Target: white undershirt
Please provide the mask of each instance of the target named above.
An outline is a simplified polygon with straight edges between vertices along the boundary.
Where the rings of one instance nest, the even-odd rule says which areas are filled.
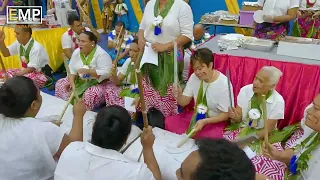
[[[182,0],[175,0],[168,14],[164,19],[162,25],[162,33],[156,37],[154,34],[153,22],[154,20],[154,7],[156,0],[150,0],[147,4],[144,11],[144,15],[139,28],[144,30],[144,35],[147,41],[152,43],[156,42],[164,44],[169,42],[175,40],[178,36],[183,35],[187,37],[192,40],[193,38],[193,26],[194,24],[192,11],[190,7],[187,3]]]
[[[213,117],[218,115],[222,112],[228,112],[228,109],[230,105],[228,89],[228,84],[227,77],[221,73],[219,71],[219,76],[216,81],[213,82],[208,84],[208,83],[203,82],[203,92],[204,94],[207,88],[206,96],[207,100],[208,112],[209,117]],[[193,97],[195,101],[196,102],[201,83],[201,80],[194,74],[192,74],[189,79],[183,93],[183,95],[189,97]]]
[[[42,68],[49,63],[49,57],[44,47],[39,43],[35,40],[33,46],[30,51],[29,57],[29,61],[28,66],[29,67],[35,68],[37,71],[41,71]],[[15,55],[19,55],[20,57],[20,46],[21,44],[16,40],[15,42],[8,46],[9,51],[11,56]],[[28,46],[30,43],[32,39],[32,37],[27,44],[22,47],[26,50],[27,50]]]
[[[112,60],[109,54],[102,49],[98,44],[94,55],[89,68],[95,69],[98,76],[99,74],[100,78],[99,77],[98,81],[101,82],[104,80],[109,78],[112,67]],[[72,55],[69,66],[70,70],[70,73],[74,75],[78,75],[77,71],[82,68],[84,67],[84,65],[81,59],[80,54],[80,50],[79,48],[75,50]]]
[[[258,5],[262,7],[263,7],[263,9],[264,15],[277,16],[282,16],[287,14],[288,10],[294,8],[298,8],[300,3],[300,0],[258,0]]]

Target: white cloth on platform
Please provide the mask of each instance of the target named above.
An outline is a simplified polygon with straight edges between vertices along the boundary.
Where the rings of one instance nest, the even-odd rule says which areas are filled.
[[[49,57],[44,47],[39,43],[35,40],[33,46],[30,51],[28,67],[32,67],[36,69],[37,71],[41,71],[42,68],[49,63]],[[11,56],[15,55],[19,55],[20,57],[20,45],[21,45],[17,40],[8,46],[9,52]],[[30,43],[32,39],[31,37],[29,41],[26,45],[23,45],[23,47],[26,51]]]
[[[53,180],[53,175],[56,167],[56,163],[53,157],[57,152],[64,136],[65,132],[57,126],[49,122],[43,122],[34,118],[27,118],[17,119],[7,118],[0,114],[0,168],[0,179],[7,180]]]
[[[94,145],[88,142],[74,142],[69,145],[64,151],[59,160],[55,174],[55,180],[65,180],[69,179],[86,180],[108,180],[106,179],[115,180],[154,180],[152,172],[148,169],[146,164],[131,160],[124,155],[117,151],[108,149],[104,149]]]
[[[206,96],[208,109],[208,113],[209,117],[213,117],[218,115],[222,112],[228,112],[228,108],[230,107],[230,103],[228,89],[228,81],[227,77],[223,74],[219,72],[219,76],[215,82],[209,83],[203,82],[203,93],[207,92],[206,93]],[[195,101],[196,102],[201,83],[201,80],[193,73],[190,77],[184,90],[183,95],[189,97],[193,97]]]
[[[41,120],[44,121],[51,121],[51,120],[59,118],[60,115],[64,107],[65,107],[66,101],[63,100],[59,98],[41,92],[41,94],[43,101],[41,108],[36,118]],[[92,111],[87,111],[83,119],[84,120],[83,125],[83,132],[84,132],[83,136],[83,140],[86,141],[90,141],[91,139],[92,130],[93,126],[97,113],[96,113]],[[62,119],[62,123],[60,127],[65,133],[69,134],[73,124],[73,106],[69,105]],[[139,135],[142,131],[137,127],[133,125],[131,131],[130,135],[127,142],[130,142]]]
[[[190,153],[198,149],[193,139],[189,139],[181,148],[176,148],[179,142],[187,136],[183,135],[179,135],[157,128],[153,128],[153,132],[156,138],[153,148],[155,156],[160,168],[161,174],[163,179],[168,180],[177,180],[176,174],[176,170],[180,168],[181,164]],[[138,160],[142,150],[142,146],[139,139],[134,143],[130,147],[124,154],[125,155],[134,161]],[[143,157],[142,155],[140,162],[144,161]]]
[[[286,15],[288,10],[294,8],[298,8],[300,3],[300,0],[258,0],[258,4],[261,8],[263,5],[263,9],[264,15],[275,16],[281,16]]]
[[[71,48],[72,50],[73,52],[75,48],[75,43],[73,41],[73,37],[68,34],[68,33],[70,29],[70,28],[62,35],[61,39],[62,47],[63,49],[67,49]],[[76,43],[79,44],[79,38],[78,36],[80,35],[76,35],[76,34],[77,33],[73,32],[75,35],[72,36],[75,36],[76,40]],[[87,27],[85,27],[86,32],[87,31],[91,31],[90,32],[92,31]]]
[[[170,42],[176,39],[178,36],[183,35],[187,37],[191,40],[193,39],[193,26],[194,24],[192,11],[190,7],[187,3],[182,0],[175,0],[167,16],[163,19],[162,28],[161,26],[162,32],[159,36],[154,35],[153,20],[154,22],[154,8],[156,0],[150,0],[147,4],[144,11],[144,15],[139,28],[144,30],[144,36],[147,41],[151,43],[162,43],[162,44]]]
[[[100,78],[98,79],[99,83],[106,79],[108,79],[110,77],[110,73],[112,68],[112,60],[109,54],[98,45],[97,44],[95,53],[89,67],[96,70],[97,75],[100,75]],[[80,50],[79,48],[75,50],[72,55],[69,66],[70,70],[70,73],[74,75],[78,75],[77,71],[82,68],[83,68],[84,65],[81,59],[80,54]]]

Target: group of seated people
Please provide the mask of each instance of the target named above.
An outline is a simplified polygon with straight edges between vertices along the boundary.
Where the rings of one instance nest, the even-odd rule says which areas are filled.
[[[118,22],[108,38],[108,48],[113,50],[108,53],[97,44],[100,38],[98,32],[90,25],[84,28],[78,16],[68,16],[70,27],[62,37],[65,59],[71,59],[67,68],[68,76],[57,81],[55,96],[67,100],[74,91],[82,100],[73,102],[74,119],[71,131],[67,134],[54,124],[41,122],[35,118],[41,107],[42,99],[39,89],[47,82],[46,76],[43,72],[49,60],[47,53],[41,45],[32,38],[32,30],[28,28],[15,28],[17,41],[7,47],[4,42],[5,36],[4,32],[0,32],[0,50],[4,56],[19,55],[23,69],[7,70],[11,78],[0,87],[0,157],[0,164],[7,166],[0,169],[0,177],[7,179],[92,179],[162,179],[164,175],[161,171],[158,162],[160,157],[156,157],[154,148],[155,136],[151,127],[144,128],[141,136],[142,152],[144,163],[133,161],[119,151],[125,146],[132,127],[132,113],[125,109],[125,97],[139,99],[135,66],[140,49],[138,40],[127,32],[122,22]],[[277,122],[284,118],[285,102],[282,96],[275,89],[282,75],[280,70],[272,66],[262,67],[255,77],[253,83],[243,87],[237,97],[237,106],[229,102],[234,102],[232,86],[227,77],[213,67],[214,59],[210,50],[206,48],[196,48],[210,38],[201,25],[195,25],[194,30],[194,39],[189,47],[182,49],[182,54],[189,54],[187,69],[191,66],[194,72],[188,79],[184,90],[179,86],[174,89],[178,105],[184,107],[195,101],[195,109],[191,112],[185,112],[163,118],[164,130],[179,134],[187,134],[191,137],[197,139],[198,150],[191,152],[176,172],[177,179],[205,180],[210,179],[237,179],[260,180],[273,179],[277,180],[297,178],[297,179],[312,180],[317,178],[318,160],[320,154],[319,147],[320,94],[316,97],[311,105],[306,108],[301,126],[304,132],[297,131],[296,125],[287,127],[281,131],[277,129]],[[84,113],[88,110],[92,110],[105,103],[106,105],[96,116],[92,132],[92,138],[87,142],[83,142]],[[256,142],[247,142],[240,145],[230,142],[253,134],[257,136]],[[269,135],[269,142],[264,142],[265,134]],[[135,108],[140,109],[139,102]],[[285,150],[281,144],[286,143]],[[267,123],[263,122],[266,115]],[[262,108],[266,105],[266,111]],[[117,47],[120,41],[121,46]]]
[[[91,140],[83,143],[84,116],[87,111],[83,100],[77,101],[73,108],[73,123],[70,133],[67,134],[56,125],[50,122],[43,122],[36,118],[42,104],[42,97],[39,89],[31,79],[23,76],[16,76],[6,81],[0,88],[0,112],[1,116],[0,123],[0,143],[0,161],[3,166],[0,171],[1,178],[15,180],[24,179],[28,180],[39,179],[140,179],[162,179],[163,175],[157,162],[161,156],[155,156],[155,136],[151,127],[144,128],[141,136],[142,152],[144,163],[134,161],[120,151],[125,146],[132,128],[131,117],[127,110],[120,106],[114,105],[103,108],[97,115],[93,126]],[[236,144],[222,138],[198,138],[197,143],[198,148],[187,156],[176,171],[177,179],[205,180],[214,179],[229,179],[233,180],[240,179],[252,180],[281,179],[299,179],[310,180],[317,179],[318,161],[320,150],[319,146],[320,94],[306,109],[301,124],[303,136],[299,133],[295,134],[292,139],[287,142],[285,150],[278,146],[267,144],[262,144],[262,154],[257,156],[250,160],[246,153]],[[241,114],[246,108],[240,109],[240,104],[228,114],[234,120],[241,119]],[[269,107],[282,101],[276,101],[278,94],[274,91],[269,97]],[[255,85],[245,87],[243,93],[249,93],[256,88]],[[269,111],[268,118],[270,122],[274,124],[275,119],[273,111]],[[274,167],[279,167],[278,171],[272,171]],[[268,71],[261,70],[260,75]],[[271,173],[271,178],[265,175]],[[265,164],[260,163],[265,160]],[[287,168],[288,173],[284,173]]]

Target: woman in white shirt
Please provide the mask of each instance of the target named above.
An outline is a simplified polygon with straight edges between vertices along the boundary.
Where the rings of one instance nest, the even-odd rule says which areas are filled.
[[[142,71],[144,75],[143,83],[147,108],[154,107],[162,112],[166,116],[176,115],[178,112],[178,108],[172,89],[172,85],[174,78],[174,58],[173,53],[174,45],[174,41],[177,41],[178,49],[193,39],[193,15],[190,6],[182,0],[150,0],[146,5],[143,18],[139,30],[139,48],[144,49],[147,41],[149,46],[156,52],[158,53],[158,66],[146,63],[142,67]]]
[[[166,118],[165,122],[166,130],[180,134],[187,132],[188,135],[195,128],[196,137],[223,138],[223,131],[226,125],[226,121],[228,120],[228,107],[230,106],[229,102],[228,83],[227,77],[218,71],[213,69],[214,59],[213,61],[212,51],[206,48],[195,50],[195,52],[191,57],[191,59],[195,72],[189,79],[183,93],[181,88],[179,88],[177,101],[179,105],[183,107],[189,104],[193,97],[196,103],[194,112],[184,113]],[[203,118],[199,118],[200,114],[204,114]],[[206,110],[203,112],[198,112],[204,109]]]
[[[231,141],[252,134],[256,134],[259,139],[264,139],[265,131],[264,122],[262,114],[262,95],[266,95],[267,123],[267,128],[269,136],[275,130],[278,120],[284,119],[285,103],[283,97],[274,89],[282,76],[282,72],[274,66],[265,66],[257,73],[253,83],[245,86],[241,89],[237,98],[237,104],[236,108],[229,108],[229,117],[232,123],[226,130],[228,130],[224,134],[224,138]],[[265,157],[261,156],[255,156],[252,161],[256,168],[257,172],[271,177],[277,180],[277,173],[282,171],[282,173],[286,166],[280,162],[278,166],[269,166]],[[260,144],[258,148],[252,148],[251,144],[249,146],[255,153],[259,153]],[[282,149],[281,144],[277,141],[275,145],[276,145],[278,149]]]
[[[119,68],[118,67],[119,71],[117,75],[117,69],[114,64],[112,74],[110,78],[111,82],[109,82],[109,83],[105,90],[105,98],[106,104],[107,106],[112,105],[118,105],[124,107],[124,97],[128,97],[135,98],[139,93],[137,84],[135,63],[137,56],[139,52],[138,43],[138,39],[134,39],[130,45],[129,56],[130,56],[123,65],[123,66]]]
[[[311,107],[307,108],[305,118],[305,123],[302,127],[304,130],[304,136],[300,139],[290,147],[283,151],[278,151],[275,147],[271,146],[269,147],[269,151],[264,150],[264,154],[275,161],[270,162],[268,166],[277,166],[277,161],[285,163],[288,165],[287,171],[288,177],[284,177],[285,180],[290,179],[313,180],[319,179],[320,172],[319,174],[320,165],[319,161],[320,155],[320,140],[319,142],[320,134],[320,94],[315,99]],[[283,179],[283,176],[280,178]],[[276,172],[279,174],[280,172]]]
[[[83,101],[77,103],[74,107],[74,115],[73,126],[68,136],[57,126],[50,122],[45,122],[34,119],[42,105],[42,98],[40,94],[40,90],[37,88],[32,80],[23,76],[16,76],[6,81],[0,88],[0,161],[1,166],[0,171],[0,175],[1,179],[12,180],[33,180],[37,179],[46,180],[53,180],[54,172],[56,165],[55,159],[59,158],[62,152],[69,143],[73,141],[82,141],[83,135],[82,131],[83,127],[83,117],[86,111]]]
[[[97,37],[91,32],[85,31],[80,34],[80,39],[79,48],[74,51],[71,58],[69,66],[70,70],[70,75],[66,78],[60,79],[56,84],[56,90],[55,95],[60,98],[66,100],[69,98],[71,89],[74,88],[78,96],[83,96],[87,109],[92,110],[97,107],[101,105],[105,102],[104,97],[104,93],[107,82],[106,80],[110,77],[110,73],[112,66],[112,61],[110,57],[97,43]]]
[[[144,157],[145,163],[136,162],[131,160],[119,151],[124,147],[130,133],[132,125],[130,116],[126,110],[119,106],[108,106],[101,110],[98,114],[94,123],[91,142],[79,142],[71,143],[64,151],[59,161],[55,174],[55,180],[75,179],[78,180],[152,180],[161,180],[161,175],[158,164],[153,153],[153,146],[155,138],[151,127],[145,128],[141,136],[141,143],[143,147],[142,153]]]
[[[264,16],[264,22],[260,24],[257,24],[255,28],[254,36],[259,38],[268,39],[279,41],[283,37],[288,35],[290,28],[289,22],[294,19],[295,19],[296,15],[299,5],[299,0],[258,0],[258,5],[262,8]]]
[[[302,37],[320,39],[320,1],[318,0],[300,0],[300,7],[298,13],[298,18],[295,20],[292,32],[292,35],[298,37]]]

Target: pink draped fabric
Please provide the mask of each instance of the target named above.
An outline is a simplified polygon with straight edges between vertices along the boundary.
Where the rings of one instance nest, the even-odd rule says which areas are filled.
[[[226,55],[214,54],[214,68],[225,74],[227,69],[229,69],[231,81],[233,85],[233,91],[236,98],[241,88],[246,85],[252,83],[257,72],[264,66],[274,66],[280,69],[283,73],[282,77],[276,88],[276,89],[283,97],[285,101],[285,116],[284,120],[279,121],[278,126],[281,129],[286,126],[299,122],[302,118],[304,109],[312,102],[314,98],[320,91],[320,66],[277,61],[273,61],[265,59],[260,59],[248,57],[242,57]],[[191,68],[190,75],[192,72]]]

